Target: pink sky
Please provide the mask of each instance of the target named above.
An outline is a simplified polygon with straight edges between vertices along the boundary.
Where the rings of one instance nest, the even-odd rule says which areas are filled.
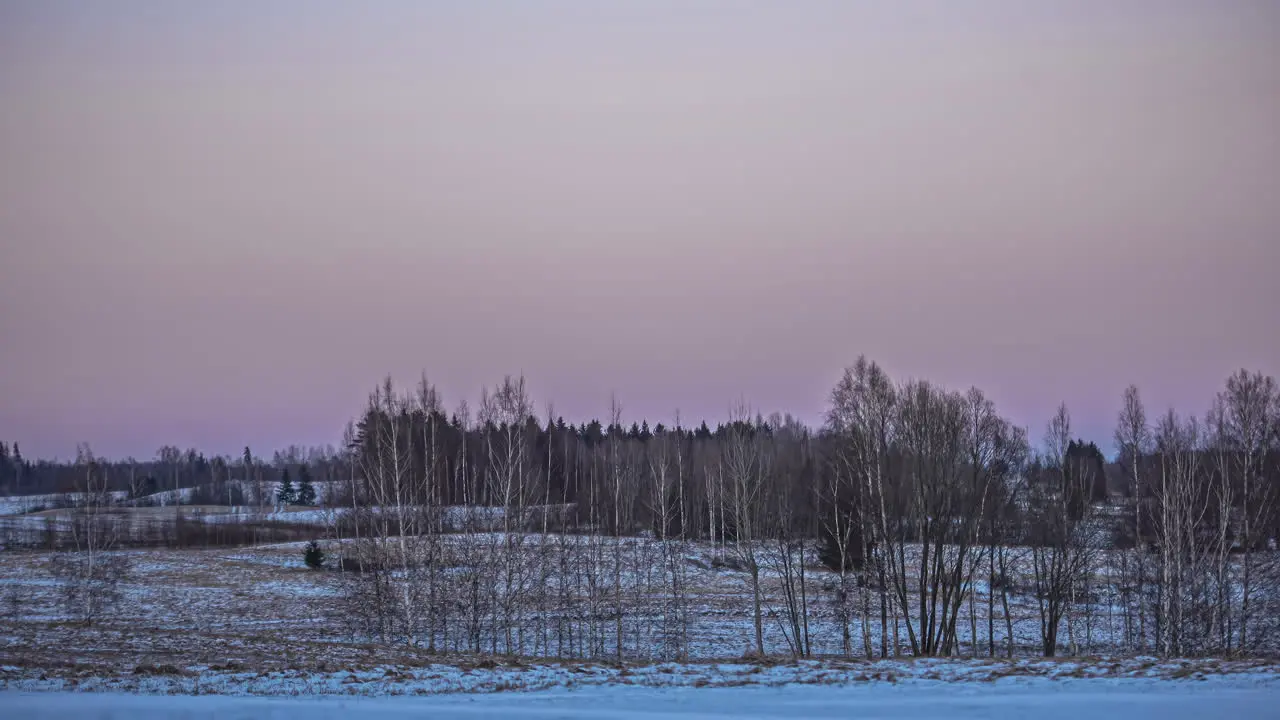
[[[630,419],[723,418],[736,399],[817,422],[842,367],[864,352],[899,377],[922,376],[959,389],[976,383],[1036,439],[1055,405],[1067,401],[1081,434],[1109,445],[1123,387],[1137,382],[1151,406],[1200,413],[1234,368],[1280,373],[1280,4],[1269,2],[685,2],[431,2],[30,2],[0,5],[0,438],[20,441],[28,455],[69,457],[82,439],[102,454],[148,456],[166,442],[216,453],[333,441],[384,373],[408,385],[425,369],[452,405],[508,373],[526,373],[536,400],[572,420],[605,415],[613,391]]]

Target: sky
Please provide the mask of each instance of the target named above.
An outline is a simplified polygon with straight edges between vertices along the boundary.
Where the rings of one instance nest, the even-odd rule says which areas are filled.
[[[20,441],[27,456],[70,457],[81,440],[101,455],[151,457],[163,443],[222,453],[334,442],[385,374],[409,388],[424,371],[451,407],[512,374],[525,374],[536,405],[573,421],[605,415],[615,394],[627,420],[723,419],[737,401],[818,423],[842,369],[864,353],[898,378],[925,378],[959,390],[976,384],[1036,440],[1057,404],[1067,402],[1078,434],[1107,447],[1124,387],[1137,383],[1153,414],[1169,407],[1200,414],[1234,369],[1280,374],[1280,2],[1186,0],[897,2],[700,0],[390,1],[2,1],[0,20],[0,438]]]

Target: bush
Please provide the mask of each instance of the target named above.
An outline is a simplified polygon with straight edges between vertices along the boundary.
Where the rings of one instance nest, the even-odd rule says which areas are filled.
[[[107,615],[123,597],[122,584],[129,577],[130,565],[128,556],[98,552],[70,552],[57,554],[51,563],[51,571],[61,587],[62,603],[67,613],[75,620],[87,626]]]
[[[733,555],[716,554],[711,560],[710,564],[712,569],[726,569],[736,571],[745,571],[747,568],[746,564],[738,557]]]
[[[323,568],[326,559],[325,554],[317,541],[313,540],[305,545],[304,554],[304,561],[309,568],[316,570]]]

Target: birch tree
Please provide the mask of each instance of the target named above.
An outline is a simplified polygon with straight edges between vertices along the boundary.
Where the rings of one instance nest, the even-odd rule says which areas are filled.
[[[1064,618],[1070,623],[1069,613],[1080,578],[1089,568],[1095,548],[1095,531],[1089,499],[1089,490],[1093,483],[1090,466],[1071,461],[1071,422],[1068,410],[1063,403],[1048,425],[1045,436],[1045,453],[1030,488],[1032,534],[1030,538],[1037,606],[1039,613],[1042,650],[1046,657],[1056,656],[1059,645],[1059,634]]]
[[[1148,573],[1146,559],[1146,539],[1144,535],[1144,498],[1147,494],[1141,470],[1143,457],[1150,451],[1151,435],[1138,387],[1131,385],[1124,391],[1123,406],[1118,416],[1114,442],[1119,452],[1119,460],[1128,472],[1131,502],[1133,543],[1132,552],[1121,557],[1132,557],[1132,582],[1122,581],[1122,598],[1125,608],[1126,638],[1134,637],[1133,621],[1137,620],[1136,636],[1138,650],[1143,649],[1147,637],[1145,599]]]
[[[1254,639],[1250,633],[1253,617],[1257,553],[1265,546],[1267,523],[1277,499],[1276,487],[1266,479],[1267,463],[1275,448],[1275,415],[1278,402],[1276,384],[1273,378],[1241,370],[1228,378],[1224,395],[1226,433],[1236,460],[1235,476],[1238,480],[1240,505],[1239,540],[1242,551],[1240,579],[1240,602],[1237,647],[1246,651],[1253,647]]]
[[[752,611],[755,653],[762,658],[765,654],[763,628],[763,603],[758,546],[762,492],[764,486],[768,460],[756,435],[756,429],[750,422],[750,411],[743,402],[733,409],[730,423],[725,427],[720,472],[725,481],[720,485],[728,490],[729,516],[732,522],[732,551],[748,577]]]
[[[81,475],[75,486],[75,499],[66,531],[70,537],[69,550],[53,557],[52,569],[61,586],[61,598],[64,608],[72,618],[85,626],[94,624],[117,605],[122,597],[120,585],[127,578],[130,566],[127,556],[117,553],[123,529],[120,516],[112,511],[106,475],[87,443],[77,445],[76,465]]]

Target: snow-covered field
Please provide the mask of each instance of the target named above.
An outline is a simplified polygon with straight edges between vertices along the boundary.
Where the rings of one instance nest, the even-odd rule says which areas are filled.
[[[120,602],[88,627],[72,622],[57,575],[59,552],[28,547],[0,553],[0,717],[281,717],[356,714],[449,717],[817,717],[1022,717],[1103,720],[1110,716],[1280,718],[1280,665],[1276,660],[1166,660],[1104,656],[1121,651],[1125,629],[1107,564],[1096,569],[1099,592],[1081,602],[1069,624],[1080,659],[1040,660],[1039,615],[1025,577],[1013,576],[1007,613],[981,578],[958,628],[960,656],[988,654],[987,635],[1001,655],[1008,635],[1017,660],[889,659],[870,662],[843,659],[833,574],[810,557],[805,562],[813,655],[821,660],[780,662],[790,656],[774,550],[762,546],[765,660],[750,660],[754,639],[749,578],[725,548],[701,541],[666,546],[650,537],[610,538],[576,534],[474,532],[437,537],[447,621],[418,643],[380,641],[357,623],[361,602],[350,594],[355,577],[332,569],[352,544],[322,539],[330,571],[307,569],[301,541],[232,547],[126,549],[112,553],[127,561]],[[538,568],[539,558],[553,550],[568,563],[521,575],[525,603],[506,627],[497,602],[479,598],[474,631],[469,629],[465,590],[469,572],[494,588],[502,577],[484,559],[509,553],[512,568]],[[621,622],[622,664],[581,659],[611,657],[617,631],[607,609],[591,604],[581,580],[609,581],[612,561],[629,608]],[[664,550],[681,573],[686,654],[675,654],[666,588]],[[474,528],[502,524],[503,514],[491,508],[447,508],[445,518]],[[238,522],[265,516],[209,506],[184,506],[185,521]],[[32,533],[43,533],[63,519],[57,510],[2,519]],[[328,525],[336,510],[291,508],[268,519]],[[143,525],[172,520],[174,508],[132,507],[112,511]],[[1280,613],[1259,613],[1253,623],[1262,637],[1276,637]],[[881,627],[873,607],[866,627],[874,649],[881,649]],[[862,618],[851,619],[853,653],[861,655]]]
[[[22,657],[46,666],[62,660],[65,649],[80,649],[79,662],[130,666],[136,662],[152,662],[155,655],[224,662],[217,649],[234,640],[248,666],[272,668],[285,661],[325,660],[351,663],[351,650],[370,638],[353,636],[350,607],[344,603],[340,572],[311,572],[303,565],[302,542],[239,548],[126,550],[133,568],[123,585],[124,601],[90,631],[69,626],[52,573],[54,554],[47,551],[0,552],[0,664]],[[705,543],[690,543],[683,549],[688,609],[688,657],[705,661],[740,658],[753,647],[750,589],[745,573],[716,563],[716,549]],[[625,620],[624,654],[630,660],[673,659],[663,624],[664,596],[660,585],[644,594],[656,555],[645,548],[654,542],[632,537],[623,570],[630,611]],[[577,589],[566,609],[526,615],[516,625],[525,655],[582,657],[582,640],[600,632],[604,648],[613,648],[612,622],[594,624],[572,614],[584,611],[583,599]],[[809,587],[813,654],[821,657],[841,654],[841,630],[834,619],[830,573],[813,567]],[[1092,616],[1080,616],[1076,628],[1080,655],[1116,653],[1125,629],[1122,616],[1108,602],[1099,602]],[[1010,596],[1009,621],[1018,655],[1039,654],[1039,619],[1033,598],[1021,593]],[[776,577],[768,576],[765,591],[767,618],[763,628],[767,654],[789,655],[785,627],[774,614],[780,606]],[[975,614],[979,655],[987,655],[986,632],[991,629],[999,653],[1005,649],[1006,624],[1000,602],[995,602],[994,622],[988,627],[985,583],[979,583]],[[442,539],[455,565],[502,539],[498,534],[447,535]],[[471,651],[467,636],[458,629],[460,606],[448,633],[437,637],[440,649],[452,653]],[[958,627],[963,655],[973,651],[968,617]],[[880,623],[873,616],[867,626],[875,650],[880,650]],[[860,618],[852,619],[854,653],[861,653]],[[323,543],[333,565],[343,552],[336,542]],[[553,535],[548,542],[584,543],[590,538]],[[539,538],[527,538],[521,552],[537,553]],[[491,649],[487,615],[480,648]],[[1277,623],[1280,618],[1258,616],[1257,623]],[[562,644],[557,633],[579,633]],[[600,559],[606,563],[612,554],[607,544]]]
[[[769,661],[743,660],[753,640],[748,589],[743,573],[718,562],[714,546],[693,542],[681,547],[689,606],[689,663],[667,662],[657,629],[662,596],[640,593],[627,623],[625,663],[564,659],[522,660],[469,654],[454,632],[440,642],[444,653],[352,635],[339,573],[307,570],[299,542],[236,548],[130,550],[122,603],[90,628],[69,623],[51,567],[58,553],[26,550],[0,553],[0,718],[191,717],[472,717],[745,717],[1002,718],[1101,720],[1112,717],[1200,718],[1280,718],[1280,663],[1273,660],[1168,660],[1110,657],[1037,659],[1037,614],[1025,595],[1010,602],[1018,659],[888,659],[871,662],[835,659],[841,640],[830,616],[825,570],[811,569],[814,651],[827,659],[779,662],[788,652],[778,621],[764,626]],[[602,559],[611,556],[612,542],[627,549],[626,588],[643,588],[654,540],[603,538]],[[457,561],[509,538],[499,533],[442,536],[446,556]],[[1101,612],[1088,627],[1081,653],[1107,653],[1119,625],[1111,613]],[[525,537],[523,549],[534,553],[541,542],[580,543],[590,538],[557,535]],[[530,615],[516,631],[529,639],[549,630]],[[341,544],[325,541],[331,557],[341,556]],[[765,599],[773,606],[777,591],[770,580]],[[140,516],[163,510],[139,507]]]
[[[79,496],[75,493],[46,494],[11,496],[0,496],[0,515],[16,515],[58,508],[73,507],[79,500]],[[121,491],[113,491],[108,494],[113,502],[123,502],[127,496],[127,492]]]
[[[341,519],[351,514],[351,508],[329,504],[339,488],[339,482],[314,482],[318,503],[314,506],[282,505],[268,501],[261,505],[195,504],[197,489],[192,487],[161,491],[131,499],[125,491],[110,492],[111,510],[130,532],[137,533],[152,529],[155,520],[172,521],[173,513],[180,513],[185,521],[224,524],[284,523],[294,525],[308,525],[320,530],[329,530]],[[80,505],[80,497],[75,492],[18,496],[0,496],[0,547],[5,543],[38,545],[46,541],[50,532],[66,533],[75,506]],[[473,530],[497,530],[503,528],[504,507],[449,506],[438,509],[440,526],[447,532],[466,527]],[[232,481],[221,487],[239,487],[242,498],[253,498],[260,491],[270,496],[276,487],[270,483],[258,488],[241,481]],[[542,508],[553,517],[572,506],[552,505]],[[384,509],[372,506],[368,511],[375,514]]]
[[[963,682],[950,684],[917,682],[828,685],[746,686],[718,688],[612,686],[520,692],[412,697],[273,697],[0,692],[5,717],[92,720],[98,718],[263,718],[321,720],[332,718],[587,718],[641,720],[652,718],[900,718],[904,719],[1031,718],[1038,720],[1097,720],[1153,718],[1172,720],[1211,718],[1253,719],[1280,718],[1278,686],[1251,676],[1226,676],[1198,682],[1133,678],[1060,680],[1012,678],[990,683]]]
[[[203,638],[235,636],[254,657],[279,656],[278,648],[299,646],[298,656],[327,657],[334,648],[351,643],[345,621],[347,608],[340,602],[339,573],[307,571],[303,563],[301,542],[236,549],[146,550],[127,551],[134,567],[124,586],[126,601],[92,631],[73,629],[60,623],[68,619],[58,604],[58,588],[51,582],[50,565],[54,554],[46,552],[0,553],[0,590],[17,590],[24,596],[18,614],[0,613],[0,664],[14,657],[23,637],[36,636],[39,646],[24,653],[51,663],[46,648],[92,647],[86,655],[123,658],[144,657],[159,652],[171,654],[205,644]],[[751,649],[753,639],[748,586],[743,573],[715,565],[712,547],[690,544],[687,560],[690,610],[689,654],[698,660],[739,657]],[[642,660],[662,657],[661,597],[645,599],[627,619],[626,653]],[[811,626],[816,654],[839,654],[841,639],[829,616],[829,601],[815,578]],[[1037,619],[1033,607],[1017,601],[1015,626],[1021,647],[1034,645]],[[501,538],[480,533],[472,536],[446,536],[446,542],[460,555],[473,545],[484,547]],[[779,623],[771,619],[764,627],[768,652],[787,653],[787,646]],[[464,635],[455,631],[445,646],[452,651],[465,651],[466,647],[455,647]],[[527,618],[526,637],[537,635],[536,617]],[[326,550],[334,559],[341,554],[335,543],[326,543]],[[625,568],[628,588],[635,584],[634,569]],[[528,552],[536,551],[536,538],[529,540]]]

